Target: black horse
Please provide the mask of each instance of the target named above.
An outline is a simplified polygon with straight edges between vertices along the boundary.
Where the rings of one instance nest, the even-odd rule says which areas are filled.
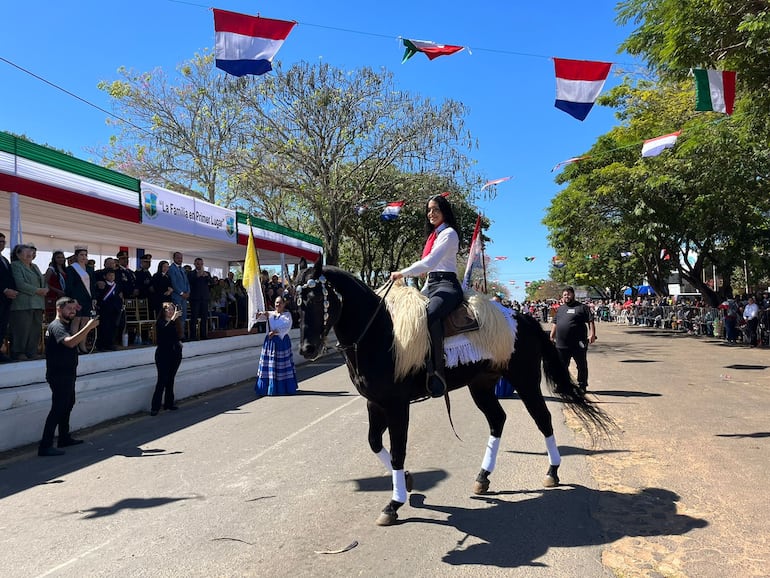
[[[425,397],[426,374],[424,368],[415,371],[399,381],[395,379],[395,362],[393,357],[394,327],[391,317],[378,295],[354,276],[336,267],[324,266],[320,261],[300,274],[297,289],[297,299],[301,312],[300,353],[307,358],[315,358],[322,352],[327,334],[333,327],[354,384],[359,393],[367,399],[369,422],[368,440],[371,449],[393,474],[393,497],[376,522],[381,525],[391,525],[398,519],[397,511],[406,501],[410,477],[404,470],[407,442],[410,403]],[[490,436],[482,468],[475,482],[475,493],[485,493],[489,487],[489,475],[493,470],[506,416],[495,394],[495,386],[501,375],[511,382],[546,440],[550,465],[544,485],[553,486],[559,483],[557,470],[561,460],[554,440],[551,416],[540,389],[541,365],[553,393],[572,408],[590,432],[607,432],[613,421],[589,400],[572,380],[547,334],[533,318],[521,314],[517,319],[515,348],[506,367],[498,368],[485,361],[449,368],[445,371],[449,391],[468,386],[474,403],[484,413],[490,428]],[[390,454],[383,446],[382,437],[387,428],[390,438]]]

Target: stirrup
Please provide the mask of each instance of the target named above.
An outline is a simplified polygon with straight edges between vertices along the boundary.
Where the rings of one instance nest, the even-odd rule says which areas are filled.
[[[427,393],[432,397],[436,398],[443,397],[448,389],[445,381],[441,374],[433,372],[429,372],[427,375],[426,386]]]

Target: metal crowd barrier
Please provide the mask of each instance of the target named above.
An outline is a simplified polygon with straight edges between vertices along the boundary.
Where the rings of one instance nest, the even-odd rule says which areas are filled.
[[[677,306],[635,305],[614,314],[613,319],[616,323],[680,331],[690,334],[718,337],[724,337],[724,310],[711,307]]]
[[[634,325],[683,332],[690,334],[725,339],[725,310],[712,307],[635,305],[627,309],[610,312],[609,320],[619,324]],[[770,346],[770,309],[762,309],[759,314],[759,321],[757,329],[757,339],[759,345]],[[741,318],[739,315],[737,331],[739,341],[748,342],[748,337],[745,333],[745,325],[740,324]],[[597,307],[597,320],[606,320],[599,316]]]

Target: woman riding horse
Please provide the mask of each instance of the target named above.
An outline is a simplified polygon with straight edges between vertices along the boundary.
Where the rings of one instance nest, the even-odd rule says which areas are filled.
[[[408,432],[410,402],[424,397],[425,368],[418,365],[404,374],[398,373],[394,355],[395,349],[394,322],[382,299],[360,280],[336,267],[324,267],[320,260],[300,275],[296,293],[301,312],[300,354],[314,360],[323,351],[327,334],[333,328],[348,367],[351,379],[359,393],[366,398],[369,418],[368,440],[370,448],[391,472],[393,487],[392,498],[376,522],[380,525],[393,525],[398,518],[397,511],[407,500],[408,483],[404,469]],[[494,469],[506,415],[493,391],[501,375],[511,382],[545,438],[550,466],[545,481],[546,486],[557,486],[560,457],[553,433],[551,417],[540,389],[541,366],[554,395],[571,407],[590,433],[607,431],[613,420],[583,395],[560,360],[554,346],[537,321],[527,316],[517,316],[512,324],[515,344],[502,365],[486,359],[447,368],[446,378],[449,391],[468,386],[474,403],[484,414],[489,425],[490,435],[474,492],[483,493],[489,489],[489,476]],[[384,448],[382,437],[387,429],[390,437],[390,452]]]
[[[463,300],[463,291],[457,277],[457,257],[459,242],[455,217],[451,206],[444,196],[438,195],[433,197],[427,202],[425,223],[426,243],[420,260],[400,271],[391,273],[390,280],[395,281],[407,276],[414,276],[427,273],[429,277],[422,291],[430,298],[427,305],[427,320],[431,343],[430,354],[426,360],[427,376],[426,388],[431,397],[442,397],[446,391],[446,382],[444,374],[443,329],[443,321]]]

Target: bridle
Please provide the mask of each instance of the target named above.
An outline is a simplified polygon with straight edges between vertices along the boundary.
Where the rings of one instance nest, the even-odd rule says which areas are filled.
[[[325,341],[331,328],[331,324],[328,323],[329,317],[329,303],[328,299],[329,289],[333,291],[338,300],[341,308],[343,303],[342,295],[335,289],[322,273],[317,280],[312,278],[307,281],[305,285],[301,285],[296,288],[297,300],[298,307],[302,305],[302,289],[307,288],[312,289],[318,286],[321,287],[323,298],[323,323],[321,335],[322,352],[326,347]],[[355,367],[357,370],[358,364],[358,346],[372,325],[384,303],[385,298],[394,284],[394,280],[390,280],[385,285],[386,289],[380,297],[378,304],[375,310],[358,338],[350,345],[342,345],[338,343],[336,347],[341,350],[344,356],[349,359],[348,350],[352,349],[355,360]]]
[[[329,288],[333,291],[337,298],[341,309],[343,301],[342,295],[336,290],[322,273],[317,280],[313,278],[309,279],[304,285],[300,285],[296,287],[296,296],[297,305],[301,307],[303,302],[302,295],[302,291],[306,288],[313,289],[320,285],[323,298],[323,323],[321,333],[321,347],[317,357],[312,360],[317,359],[326,348],[325,342],[331,327],[329,320]]]
[[[372,325],[384,303],[386,296],[394,284],[394,280],[389,280],[386,284],[386,289],[380,297],[378,304],[363,330],[357,339],[350,345],[345,346],[338,343],[336,346],[343,354],[349,367],[358,375],[358,346]],[[353,350],[352,359],[348,352],[351,348]]]

